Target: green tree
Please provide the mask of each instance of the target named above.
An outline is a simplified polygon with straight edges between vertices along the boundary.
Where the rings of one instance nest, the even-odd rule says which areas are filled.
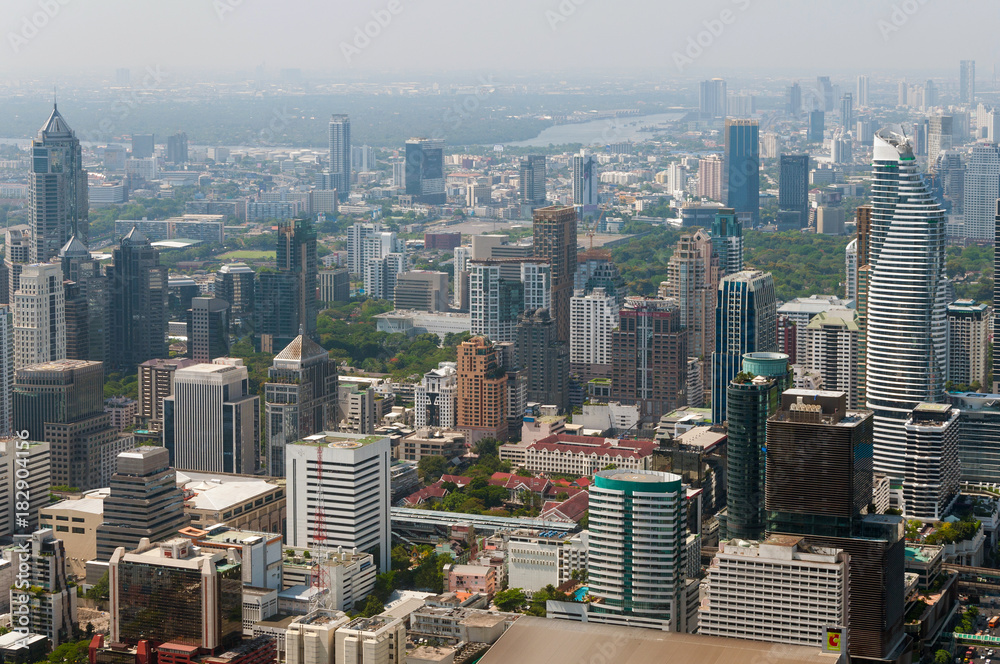
[[[515,612],[525,605],[526,601],[526,596],[522,589],[518,588],[513,588],[497,593],[494,598],[494,603],[500,611],[507,612]]]
[[[94,600],[109,600],[109,576],[107,571],[102,576],[99,581],[86,591],[85,596],[87,599]]]
[[[383,603],[373,594],[369,594],[366,599],[360,613],[361,617],[372,617],[382,612],[385,608]]]
[[[421,458],[418,463],[418,472],[425,483],[432,483],[438,480],[448,469],[448,461],[445,457],[438,455],[429,455]]]
[[[951,654],[947,651],[942,649],[935,652],[934,659],[935,664],[950,664],[952,659]]]
[[[67,642],[60,645],[51,652],[47,660],[51,664],[88,664],[89,660],[89,640],[82,640],[75,642]]]

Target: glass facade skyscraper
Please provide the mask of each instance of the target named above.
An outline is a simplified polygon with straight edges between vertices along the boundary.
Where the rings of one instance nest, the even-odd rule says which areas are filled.
[[[338,198],[346,200],[350,192],[352,175],[351,123],[348,115],[338,114],[332,116],[329,125],[329,166],[332,177],[333,188],[337,190]]]
[[[757,120],[727,118],[725,124],[725,173],[727,206],[733,208],[741,222],[755,228],[759,223],[759,126]]]

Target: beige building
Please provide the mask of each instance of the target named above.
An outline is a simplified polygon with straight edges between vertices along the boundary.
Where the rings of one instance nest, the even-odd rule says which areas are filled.
[[[358,618],[337,629],[336,638],[335,661],[339,664],[400,664],[405,656],[406,630],[403,620],[382,616],[376,616],[371,618]]]
[[[421,428],[401,440],[401,458],[405,460],[418,461],[425,456],[443,456],[449,459],[456,457],[464,456],[467,450],[465,434],[459,432],[432,428]]]
[[[190,516],[192,526],[200,528],[219,523],[224,523],[232,528],[280,534],[286,517],[285,479],[281,478],[185,472],[177,471],[177,485],[183,489],[185,495],[184,512]]]
[[[51,528],[56,538],[63,541],[68,575],[81,579],[86,578],[86,561],[95,559],[97,554],[97,527],[103,523],[104,505],[104,490],[98,490],[75,498],[63,500],[40,509],[40,528]]]
[[[290,664],[329,664],[335,661],[336,631],[350,621],[343,612],[319,609],[304,616],[298,617],[288,625],[285,634],[285,663]]]

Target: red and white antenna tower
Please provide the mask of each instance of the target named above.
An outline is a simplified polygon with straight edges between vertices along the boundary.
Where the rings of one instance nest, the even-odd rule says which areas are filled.
[[[329,592],[329,580],[326,566],[328,555],[326,544],[326,533],[325,514],[323,506],[324,497],[323,486],[323,448],[325,443],[321,442],[317,444],[316,473],[317,487],[316,496],[316,507],[314,513],[314,530],[312,552],[314,563],[312,574],[311,583],[314,593],[310,601],[310,612],[322,608],[326,608]]]

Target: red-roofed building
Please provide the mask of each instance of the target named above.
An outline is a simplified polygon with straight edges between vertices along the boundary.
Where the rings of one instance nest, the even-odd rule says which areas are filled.
[[[508,490],[511,502],[521,502],[519,495],[526,491],[536,494],[542,501],[553,488],[551,481],[545,478],[531,477],[523,477],[506,473],[496,473],[489,479],[489,484],[502,487]]]
[[[454,484],[459,488],[463,488],[472,482],[472,478],[464,476],[443,474],[438,483],[434,483],[437,485],[444,482],[450,482]]]
[[[410,507],[419,505],[434,499],[441,500],[448,494],[447,490],[437,486],[427,486],[402,499],[403,506]]]
[[[576,475],[591,475],[612,464],[619,469],[636,470],[651,470],[651,458],[656,445],[653,441],[639,440],[622,440],[611,438],[557,434],[542,439],[528,446],[526,450],[524,467],[529,471],[535,473],[552,473]]]
[[[554,521],[579,522],[589,508],[589,493],[585,491],[580,491],[565,501],[559,502],[552,501],[544,503],[540,516],[544,520]]]

